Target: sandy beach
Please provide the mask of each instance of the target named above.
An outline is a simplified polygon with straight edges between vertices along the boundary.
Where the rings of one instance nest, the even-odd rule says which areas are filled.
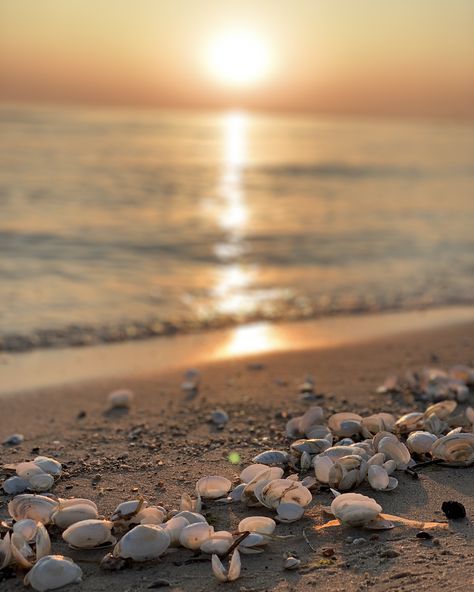
[[[119,502],[142,495],[150,502],[177,509],[182,492],[193,493],[195,482],[202,476],[219,473],[238,483],[238,474],[258,452],[271,448],[288,449],[285,428],[287,418],[302,413],[311,405],[320,404],[328,414],[349,409],[365,415],[375,411],[388,411],[398,415],[420,408],[412,396],[376,394],[375,389],[389,375],[434,365],[444,368],[456,363],[472,363],[474,340],[474,322],[374,338],[363,343],[243,356],[200,364],[201,384],[195,397],[181,390],[183,367],[140,378],[89,380],[2,397],[0,439],[16,431],[25,435],[25,442],[16,448],[2,447],[3,464],[33,458],[37,453],[56,457],[66,468],[53,490],[60,497],[86,497],[95,501],[104,515],[109,515]],[[365,484],[357,490],[378,500],[385,512],[420,521],[446,521],[440,507],[443,500],[456,500],[466,505],[467,519],[449,522],[448,528],[433,531],[433,540],[416,539],[417,527],[398,526],[392,530],[373,532],[338,527],[320,531],[314,529],[328,520],[320,508],[333,498],[328,490],[315,493],[303,520],[276,528],[277,535],[291,535],[285,539],[272,541],[262,555],[244,556],[241,579],[225,588],[244,591],[325,589],[330,590],[436,590],[447,584],[454,591],[474,584],[473,531],[470,517],[474,514],[474,470],[434,466],[425,469],[418,480],[398,471],[399,487],[391,492],[375,492]],[[158,586],[163,579],[175,590],[192,591],[216,590],[221,586],[211,573],[209,558],[181,548],[167,554],[161,561],[137,565],[119,572],[102,572],[97,565],[105,551],[73,551],[53,535],[53,551],[72,557],[84,570],[84,580],[76,590],[141,590]],[[223,506],[209,500],[204,513],[216,529],[234,529],[243,517],[256,514],[273,515],[269,510],[246,508],[239,503]],[[129,412],[107,411],[107,393],[118,387],[132,388],[136,396]],[[315,378],[316,401],[302,400],[298,388],[308,374]],[[208,421],[213,408],[223,407],[231,418],[223,430],[218,430]],[[283,559],[289,553],[302,560],[299,571],[283,571]],[[13,576],[2,581],[2,591],[22,590],[21,580]],[[231,451],[240,454],[241,464],[233,465],[227,460]],[[1,516],[5,519],[8,496],[1,497]],[[351,542],[354,538],[365,538],[359,545]]]

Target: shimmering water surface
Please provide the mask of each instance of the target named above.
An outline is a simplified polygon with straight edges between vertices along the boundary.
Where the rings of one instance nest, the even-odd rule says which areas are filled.
[[[237,113],[215,114],[17,107],[0,107],[0,342],[5,349],[116,340],[258,319],[290,319],[337,313],[474,302],[474,125],[462,123],[290,117]]]

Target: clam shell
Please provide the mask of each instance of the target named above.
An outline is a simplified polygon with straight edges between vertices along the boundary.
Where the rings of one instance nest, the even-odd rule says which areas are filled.
[[[386,490],[389,485],[389,476],[387,472],[383,467],[376,465],[371,465],[368,470],[368,476],[367,476],[369,483],[373,489],[378,490]]]
[[[61,463],[50,457],[42,456],[38,456],[32,461],[46,473],[55,476],[59,476],[62,471],[62,467]]]
[[[323,439],[301,439],[297,440],[290,445],[290,450],[295,453],[299,455],[306,453],[312,455],[321,454],[319,453],[323,452],[328,449],[331,445],[326,439],[322,438]]]
[[[166,517],[167,513],[165,509],[161,507],[155,506],[151,506],[141,509],[130,521],[131,524],[162,524]]]
[[[116,540],[111,533],[114,522],[106,520],[88,519],[73,524],[66,529],[62,535],[63,540],[73,547],[85,549],[92,549],[107,543],[115,544]]]
[[[295,503],[287,502],[283,502],[278,505],[277,510],[277,519],[279,522],[288,523],[294,522],[300,519],[304,514],[304,508],[300,505]]]
[[[328,421],[328,427],[333,433],[340,437],[350,437],[359,433],[361,428],[362,417],[358,414],[347,412],[333,414]]]
[[[259,463],[253,464],[245,468],[240,474],[240,480],[244,483],[248,483],[256,477],[263,472],[268,470],[268,466],[264,464]],[[283,470],[278,467],[273,467],[271,471],[272,478],[280,478],[283,474]]]
[[[404,433],[413,431],[421,427],[423,419],[423,413],[417,412],[412,412],[402,416],[396,421],[395,426],[400,432]]]
[[[51,516],[59,504],[54,500],[45,496],[29,494],[21,494],[12,499],[8,505],[8,510],[11,517],[17,521],[24,519],[29,518],[37,522],[41,522],[48,525],[51,520]]]
[[[314,426],[324,424],[324,410],[319,406],[311,406],[300,418],[300,429],[303,434],[307,434]]]
[[[431,451],[432,458],[440,459],[455,466],[471,466],[474,462],[474,433],[455,433],[438,439],[433,445]]]
[[[91,519],[98,519],[98,514],[97,507],[89,504],[83,503],[78,499],[78,503],[67,503],[64,505],[60,502],[58,509],[53,513],[51,518],[53,523],[57,525],[61,529],[65,529],[78,522]]]
[[[225,569],[222,563],[217,555],[213,553],[211,563],[213,572],[215,576],[220,582],[235,581],[240,576],[241,568],[241,563],[239,551],[237,549],[233,552],[231,560],[229,564],[229,568],[228,573]]]
[[[120,503],[115,509],[111,517],[111,521],[123,521],[127,522],[148,505],[147,502],[142,499],[132,500]]]
[[[374,414],[370,416],[363,418],[361,423],[362,427],[362,432],[365,437],[369,438],[381,431],[386,431],[391,432],[394,427],[395,423],[395,417],[391,414],[381,412],[383,413]]]
[[[202,543],[200,546],[201,553],[202,552],[209,554],[223,555],[227,552],[233,543],[233,538],[231,533],[226,531],[219,531],[216,532]]]
[[[379,443],[378,448],[379,452],[383,452],[387,458],[394,460],[397,466],[397,469],[402,470],[406,469],[411,459],[410,453],[406,446],[402,442],[393,440],[393,439],[384,437]]]
[[[230,491],[232,484],[230,480],[221,476],[207,476],[209,477],[204,477],[198,480],[196,484],[196,491],[202,498],[215,499],[225,496]]]
[[[9,478],[4,481],[2,487],[6,494],[12,495],[16,495],[24,492],[28,487],[28,482],[21,478],[16,475]]]
[[[334,462],[330,456],[325,456],[321,455],[316,457],[313,461],[313,465],[315,470],[315,477],[320,483],[327,484],[329,483],[329,478],[330,472],[333,466],[334,466]]]
[[[276,465],[281,466],[287,466],[289,459],[289,455],[287,452],[276,450],[269,450],[261,453],[256,456],[252,459],[252,462],[272,466]]]
[[[35,535],[35,553],[37,561],[43,557],[49,555],[51,552],[51,542],[49,534],[44,525],[40,522],[37,522],[37,529]]]
[[[369,497],[355,493],[345,493],[336,497],[331,504],[331,510],[334,515],[342,524],[355,527],[362,526],[376,518],[383,509],[376,501]]]
[[[28,542],[32,542],[35,538],[38,523],[31,519],[23,519],[13,524],[13,532],[17,532],[22,535],[24,539]]]
[[[4,537],[4,538],[0,540],[0,571],[6,567],[10,564],[12,558],[11,543],[11,537],[9,532],[7,532]]]
[[[201,514],[196,512],[184,511],[180,511],[174,516],[175,518],[179,517],[183,517],[187,520],[189,524],[200,523],[207,523],[207,521],[205,517]]]
[[[284,565],[284,569],[289,570],[293,570],[298,569],[298,568],[301,564],[301,560],[298,559],[294,557],[290,556],[285,560]]]
[[[259,533],[250,533],[238,546],[239,552],[246,554],[259,554],[263,552],[265,547],[268,542],[268,537]]]
[[[182,512],[183,515],[176,515],[166,522],[163,526],[164,530],[169,534],[170,540],[170,546],[179,546],[180,542],[180,537],[182,530],[190,524],[188,520],[184,515],[187,512]]]
[[[80,582],[82,577],[82,570],[69,558],[59,555],[48,555],[41,558],[26,575],[24,581],[25,585],[30,585],[36,590],[40,592],[59,588],[74,583]]]
[[[126,533],[115,546],[113,553],[114,557],[130,558],[137,562],[156,559],[166,551],[170,544],[170,535],[160,525],[138,525]]]
[[[300,505],[304,507],[310,503],[312,499],[312,495],[310,491],[299,483],[288,479],[276,479],[264,486],[258,498],[262,504],[271,509],[276,509],[280,503],[287,502],[292,502]]]
[[[431,449],[433,444],[437,439],[436,435],[429,432],[423,431],[415,431],[410,434],[407,439],[406,444],[410,451],[419,454],[424,454],[428,453]]]
[[[203,523],[196,523],[185,527],[180,534],[179,540],[181,545],[189,549],[195,550],[199,549],[204,541],[214,535],[214,529],[213,527]]]
[[[457,402],[453,400],[444,400],[431,405],[425,410],[424,416],[427,417],[434,413],[439,419],[445,419],[455,410],[457,406]]]
[[[274,531],[276,527],[276,524],[274,520],[268,517],[262,516],[253,516],[242,519],[239,523],[238,528],[238,532],[243,532],[248,531],[265,535],[271,535]]]

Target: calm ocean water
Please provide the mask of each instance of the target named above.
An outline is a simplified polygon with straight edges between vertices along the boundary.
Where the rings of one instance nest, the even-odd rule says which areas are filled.
[[[474,129],[473,124],[337,118],[277,117],[239,113],[219,114],[5,107],[0,107],[0,345],[5,349],[117,340],[259,319],[307,318],[327,314],[474,302]]]

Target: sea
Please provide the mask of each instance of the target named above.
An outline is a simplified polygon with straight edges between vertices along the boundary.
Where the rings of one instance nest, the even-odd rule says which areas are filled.
[[[256,321],[304,319],[324,316],[474,303],[474,123],[461,121],[364,118],[233,112],[200,112],[21,105],[0,105],[0,350],[12,351],[118,341],[201,330]]]

